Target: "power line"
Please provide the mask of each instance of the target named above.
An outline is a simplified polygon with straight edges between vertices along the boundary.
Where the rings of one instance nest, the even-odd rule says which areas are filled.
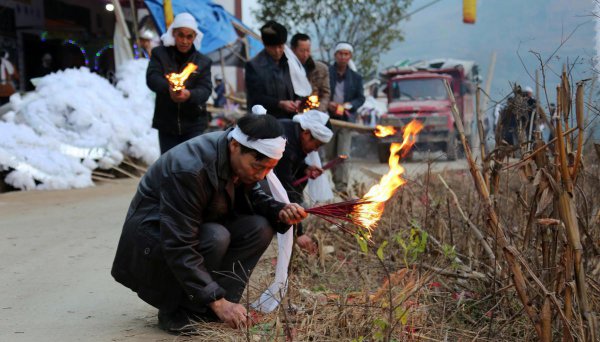
[[[436,3],[442,1],[440,0],[435,0],[417,9],[412,12],[401,17],[399,20],[402,20],[413,15],[414,14],[419,12],[435,4]]]

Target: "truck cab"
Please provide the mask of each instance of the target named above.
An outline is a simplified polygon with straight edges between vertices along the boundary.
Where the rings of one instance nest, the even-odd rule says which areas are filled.
[[[453,93],[461,117],[469,134],[474,113],[473,88],[463,66],[457,65],[450,68],[428,68],[424,69],[408,68],[387,71],[388,80],[386,90],[388,101],[388,112],[380,117],[379,125],[399,127],[398,134],[379,139],[378,150],[380,162],[386,162],[389,157],[389,147],[391,143],[401,141],[401,128],[414,119],[419,120],[424,124],[424,128],[417,137],[416,149],[426,148],[433,151],[438,150],[444,151],[449,161],[457,158],[457,137],[451,107],[452,103],[445,88],[444,82],[448,82]]]

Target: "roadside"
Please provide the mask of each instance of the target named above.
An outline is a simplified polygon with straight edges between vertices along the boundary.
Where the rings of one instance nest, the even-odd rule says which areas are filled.
[[[0,271],[3,275],[0,287],[0,341],[172,341],[174,337],[159,330],[156,323],[156,309],[144,303],[132,292],[114,281],[109,274],[125,213],[137,186],[138,179],[124,179],[90,188],[73,190],[14,192],[0,194]],[[352,159],[352,179],[371,185],[386,171],[388,166],[364,157]],[[269,278],[276,250],[273,243],[259,264],[253,278]],[[426,155],[416,154],[414,162],[404,163],[408,180],[427,171]],[[432,166],[433,171],[464,168],[466,163],[462,160],[453,162],[436,161]]]

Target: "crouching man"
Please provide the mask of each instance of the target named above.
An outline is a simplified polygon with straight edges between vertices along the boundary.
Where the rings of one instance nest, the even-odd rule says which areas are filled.
[[[262,191],[257,183],[275,167],[285,148],[282,128],[275,118],[268,115],[249,115],[239,120],[236,127],[223,132],[207,133],[177,146],[161,156],[149,169],[141,180],[128,211],[112,268],[112,275],[117,281],[136,292],[141,299],[158,309],[159,326],[166,331],[177,333],[191,333],[189,323],[197,320],[225,322],[235,329],[248,325],[246,308],[239,302],[251,272],[272,239],[275,232],[284,233],[291,225],[299,222],[307,216],[302,207],[294,203],[286,205],[276,201]]]
[[[287,143],[282,158],[277,164],[274,171],[287,192],[290,202],[295,203],[304,203],[303,192],[307,182],[305,182],[294,186],[294,181],[305,176],[314,179],[322,175],[323,171],[321,168],[311,165],[307,165],[305,160],[308,154],[317,150],[332,139],[333,134],[329,120],[329,116],[322,112],[315,110],[311,110],[305,113],[296,115],[291,119],[280,119],[279,121],[282,126]],[[297,237],[296,242],[301,248],[310,252],[316,252],[316,245],[310,236],[304,232],[303,226],[299,222],[296,233]]]

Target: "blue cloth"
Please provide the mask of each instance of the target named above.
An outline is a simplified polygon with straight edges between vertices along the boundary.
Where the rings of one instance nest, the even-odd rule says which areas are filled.
[[[184,12],[188,12],[195,18],[199,25],[199,29],[204,35],[200,52],[204,54],[208,54],[236,41],[238,36],[232,22],[235,22],[247,28],[243,23],[228,12],[222,6],[215,4],[209,0],[196,0],[192,1],[176,0],[172,0],[172,6],[174,15]],[[167,31],[164,16],[163,0],[144,0],[145,3],[153,18],[160,35]],[[247,35],[250,49],[250,58],[256,55],[263,47],[261,41]]]

